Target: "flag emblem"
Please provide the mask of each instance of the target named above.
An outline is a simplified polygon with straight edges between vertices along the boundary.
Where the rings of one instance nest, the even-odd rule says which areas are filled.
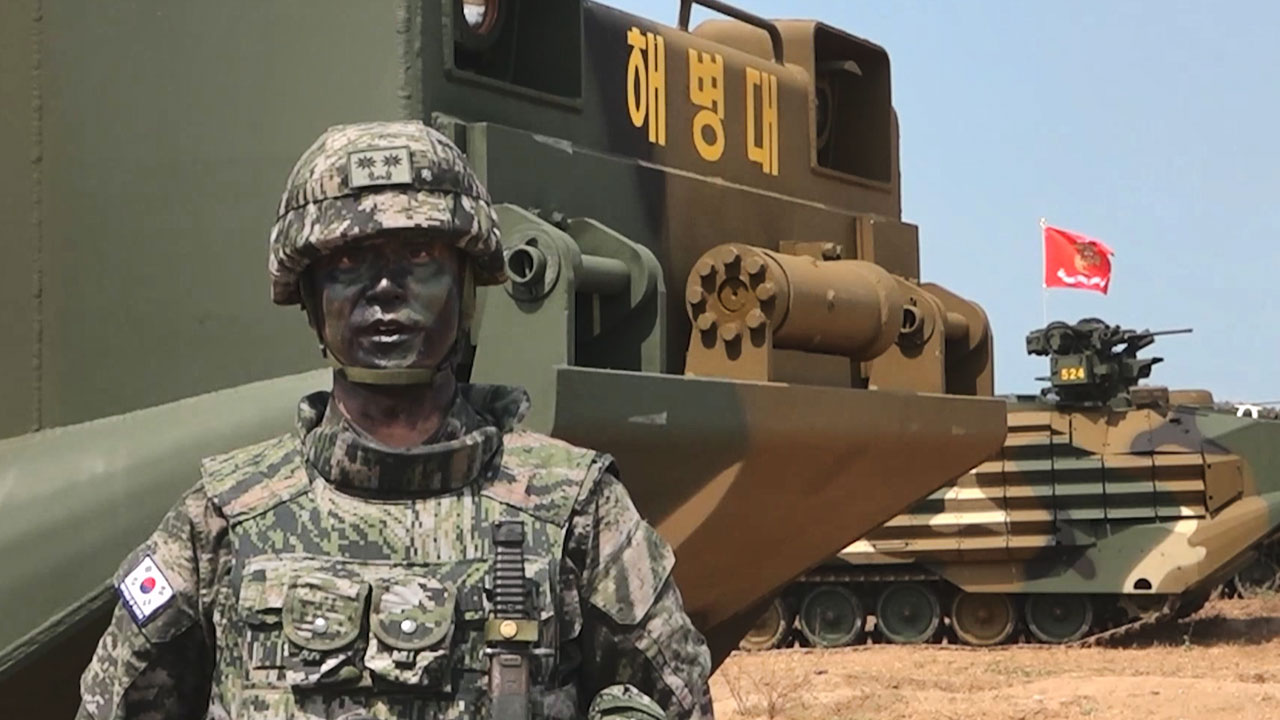
[[[1099,240],[1077,233],[1046,225],[1043,229],[1044,255],[1044,288],[1071,288],[1092,290],[1104,294],[1108,293],[1112,270],[1110,257],[1114,254],[1110,248]]]
[[[156,560],[149,554],[144,556],[117,586],[117,591],[136,624],[142,625],[171,600],[174,594],[173,589]]]

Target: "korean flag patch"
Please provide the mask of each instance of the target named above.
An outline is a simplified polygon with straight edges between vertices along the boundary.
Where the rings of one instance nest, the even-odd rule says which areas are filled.
[[[124,578],[118,586],[118,592],[136,624],[141,626],[172,599],[174,593],[172,587],[156,562],[148,553]]]

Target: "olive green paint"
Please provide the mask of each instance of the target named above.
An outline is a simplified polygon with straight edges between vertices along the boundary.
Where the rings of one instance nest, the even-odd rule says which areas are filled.
[[[4,224],[0,236],[0,326],[0,408],[0,438],[32,430],[38,421],[35,348],[39,322],[37,261],[39,248],[37,211],[32,205],[39,177],[38,135],[39,97],[35,84],[40,26],[37,19],[40,0],[8,0],[0,5],[0,98],[4,99],[5,111],[0,113],[0,217]]]
[[[1260,421],[1217,413],[1205,412],[1198,416],[1196,421],[1197,429],[1207,438],[1231,452],[1248,459],[1254,480],[1261,492],[1280,492],[1280,442],[1276,441],[1279,424],[1275,421]]]
[[[101,570],[114,567],[153,530],[157,521],[179,496],[198,482],[200,459],[292,430],[298,397],[328,386],[329,372],[322,370],[241,386],[119,416],[0,441],[0,548],[39,548],[38,552],[8,554],[0,570],[0,607],[4,608],[4,622],[0,624],[0,679],[17,664],[71,627],[58,621],[65,614],[82,615],[86,604],[107,600],[98,591],[111,578]],[[53,568],[77,568],[76,572],[59,572],[55,582],[48,581]]]
[[[291,164],[312,139],[331,123],[402,117],[407,103],[403,49],[405,13],[399,0],[352,3],[335,0],[211,3],[188,0],[157,4],[136,0],[108,3],[82,1],[46,3],[42,32],[46,38],[42,68],[44,181],[39,205],[43,230],[44,323],[40,385],[44,427],[73,423],[320,365],[321,360],[301,312],[273,307],[269,300],[265,248],[275,206]],[[18,375],[6,350],[4,389],[33,387],[32,377]],[[6,407],[3,428],[23,430],[30,410],[17,420]],[[5,313],[6,322],[31,323],[29,311]],[[25,194],[15,216],[23,219],[31,213]],[[13,103],[6,78],[5,103]]]

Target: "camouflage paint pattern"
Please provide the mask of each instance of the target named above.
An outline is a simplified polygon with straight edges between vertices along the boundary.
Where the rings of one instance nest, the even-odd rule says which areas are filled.
[[[485,589],[494,552],[488,528],[498,519],[519,520],[526,525],[526,565],[545,658],[535,665],[536,717],[578,718],[597,692],[620,682],[652,697],[672,717],[710,717],[708,647],[684,614],[670,574],[675,559],[668,545],[640,517],[612,473],[610,457],[512,427],[528,398],[510,388],[465,386],[439,442],[410,451],[392,451],[365,440],[318,394],[305,399],[298,417],[305,436],[285,436],[205,461],[202,481],[121,569],[125,574],[143,554],[151,554],[176,589],[175,599],[140,626],[120,608],[82,683],[82,717],[176,717],[199,714],[209,702],[213,716],[328,718],[357,710],[377,719],[485,717],[488,706],[483,626],[490,613]],[[403,472],[411,454],[423,470]],[[377,690],[376,680],[394,683],[393,690]]]
[[[1261,438],[1280,437],[1280,423],[1242,418],[1206,408],[1189,406],[1065,412],[1019,403],[1010,408],[1010,434],[1001,456],[986,462],[842,553],[840,557],[860,564],[868,554],[923,563],[968,591],[1175,595],[1198,589],[1206,582],[1221,580],[1226,568],[1280,524],[1280,478]]]
[[[462,326],[463,294],[468,292],[464,255],[453,246],[426,236],[401,233],[371,236],[360,243],[319,258],[308,272],[313,295],[309,304],[317,310],[309,314],[328,353],[337,363],[368,368],[408,367],[437,368],[457,354],[457,337]],[[378,322],[393,319],[399,335],[390,342],[379,341]],[[390,288],[398,288],[398,292],[387,294]]]
[[[312,259],[354,239],[366,237],[385,230],[412,229],[436,232],[452,238],[472,260],[473,276],[480,286],[504,282],[505,265],[499,244],[500,233],[487,190],[480,184],[459,149],[440,133],[418,121],[353,123],[327,129],[301,156],[290,173],[277,210],[277,220],[271,230],[269,264],[273,302],[286,305],[299,303],[298,277]],[[362,159],[370,162],[368,169],[360,166]]]
[[[596,695],[588,711],[589,720],[605,720],[613,718],[620,720],[662,720],[667,716],[653,700],[633,687],[625,684],[620,684],[607,687]]]
[[[1240,416],[1217,405],[1207,391],[1175,391],[1138,383],[1161,358],[1136,358],[1136,352],[1154,340],[1154,334],[1124,330],[1088,318],[1075,325],[1051,323],[1054,332],[1068,332],[1052,355],[1054,384],[1042,396],[1009,398],[1008,435],[1001,451],[838,553],[838,559],[805,576],[787,595],[791,611],[799,610],[801,633],[822,638],[813,624],[822,603],[861,604],[854,614],[880,614],[893,609],[886,599],[896,589],[933,597],[931,612],[939,622],[946,616],[962,643],[993,644],[1010,639],[1021,615],[1030,632],[1042,638],[1048,620],[1036,610],[1054,604],[1077,613],[1061,633],[1047,632],[1053,641],[1070,642],[1096,632],[1123,632],[1129,622],[1194,613],[1214,590],[1252,560],[1261,545],[1280,534],[1280,421]],[[764,645],[778,642],[776,625],[790,620],[786,607],[754,630],[755,640]],[[828,635],[838,645],[862,638],[851,630]],[[1090,337],[1108,337],[1106,348],[1079,344]],[[855,601],[839,600],[831,585],[856,595]],[[986,624],[993,615],[1004,618],[994,626]]]

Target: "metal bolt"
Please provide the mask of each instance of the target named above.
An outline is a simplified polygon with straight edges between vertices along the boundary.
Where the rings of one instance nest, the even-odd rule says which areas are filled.
[[[701,302],[705,299],[705,292],[700,287],[694,286],[688,286],[686,292],[686,300],[689,305],[695,305]]]
[[[776,293],[776,287],[774,283],[769,281],[767,281],[760,284],[755,290],[755,294],[758,300],[762,301],[768,301],[775,297]]]
[[[735,339],[739,336],[741,331],[738,322],[730,322],[721,326],[720,335],[724,341],[730,341]]]
[[[748,328],[754,330],[762,326],[767,319],[763,312],[758,309],[752,309],[748,314],[745,321]]]
[[[518,632],[518,627],[517,623],[511,620],[503,620],[499,626],[499,632],[504,638],[509,639],[514,638]]]
[[[704,258],[699,260],[695,266],[695,270],[698,275],[705,278],[712,274],[715,267],[713,262],[706,258]]]
[[[718,254],[718,258],[721,262],[723,264],[727,265],[739,259],[740,255],[737,249],[731,246],[726,246],[721,249]]]
[[[414,634],[418,628],[418,623],[412,619],[404,619],[400,624],[401,631],[405,634]]]
[[[737,312],[744,308],[749,291],[747,284],[738,278],[734,277],[726,280],[718,287],[717,297],[721,305],[731,312]]]
[[[716,325],[716,317],[710,313],[702,313],[697,317],[696,324],[701,331],[709,331]]]
[[[744,264],[746,270],[749,275],[754,275],[758,274],[764,270],[765,264],[763,260],[760,257],[753,255],[746,260]]]
[[[327,632],[328,624],[326,619],[321,616],[317,616],[312,623],[313,631],[317,634],[323,634]]]

